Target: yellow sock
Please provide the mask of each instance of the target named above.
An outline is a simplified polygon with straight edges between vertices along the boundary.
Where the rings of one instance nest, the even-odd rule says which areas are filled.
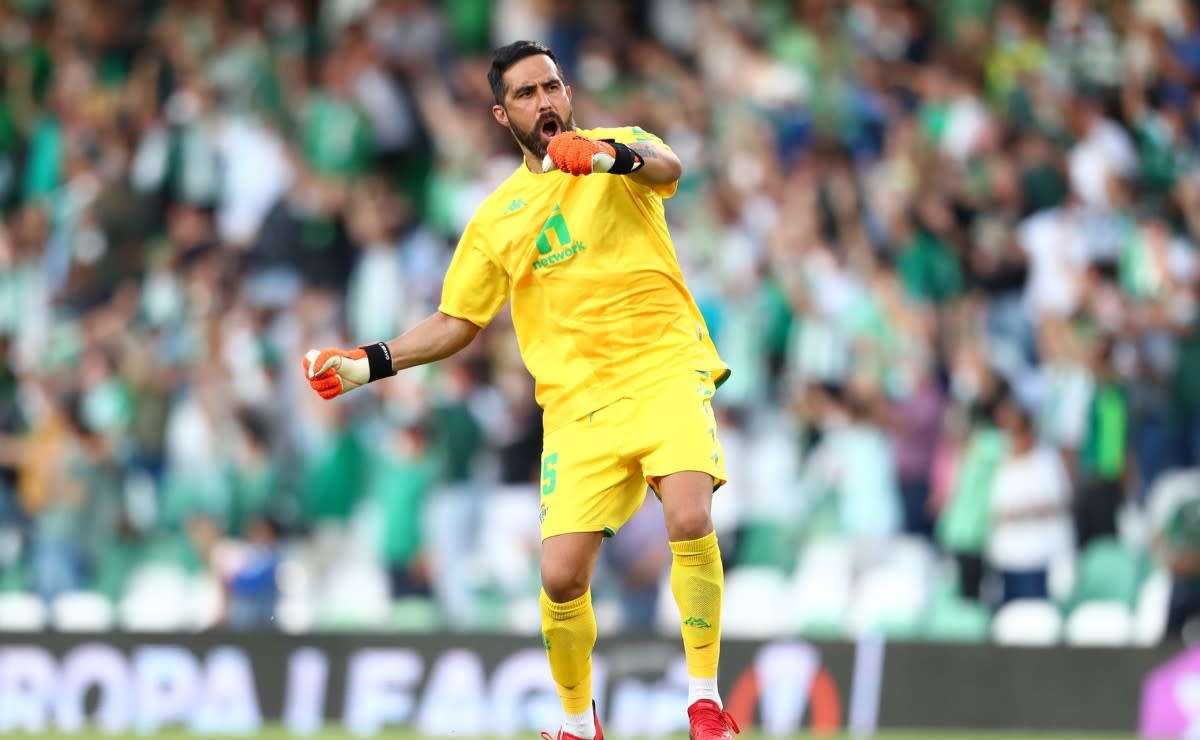
[[[671,586],[681,617],[681,628],[689,677],[694,678],[713,678],[717,676],[720,642],[720,623],[723,586],[723,569],[715,531],[695,540],[670,542],[673,558],[671,573]]]
[[[592,692],[592,668],[591,655],[597,638],[597,628],[592,607],[590,590],[572,601],[561,603],[552,602],[543,589],[540,599],[542,616],[543,642],[564,711],[568,716],[591,712]]]

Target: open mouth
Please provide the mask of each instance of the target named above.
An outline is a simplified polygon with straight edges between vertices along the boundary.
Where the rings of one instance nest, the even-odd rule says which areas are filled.
[[[551,115],[544,118],[540,123],[540,129],[543,140],[547,142],[556,135],[564,130],[562,125],[556,116]]]

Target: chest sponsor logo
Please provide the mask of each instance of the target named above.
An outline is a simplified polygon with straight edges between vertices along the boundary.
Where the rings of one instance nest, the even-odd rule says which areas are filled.
[[[573,240],[565,218],[562,213],[560,206],[556,204],[541,230],[535,242],[538,253],[540,257],[533,262],[532,267],[535,271],[569,260],[586,249],[581,241]]]

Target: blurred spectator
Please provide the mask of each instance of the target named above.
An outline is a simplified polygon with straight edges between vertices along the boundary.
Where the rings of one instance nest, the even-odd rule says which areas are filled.
[[[901,501],[894,470],[892,454],[882,430],[873,422],[872,405],[877,402],[869,390],[826,385],[814,389],[822,438],[810,455],[803,474],[806,489],[814,507],[824,505],[831,506],[835,514],[839,532],[851,538],[869,541],[881,541],[900,530],[902,523]]]
[[[280,560],[280,553],[277,540],[277,526],[267,517],[254,517],[246,529],[247,551],[244,556],[245,560],[229,581],[228,588],[230,593],[229,622],[234,629],[261,629],[273,622],[278,591],[277,582],[277,571]]]
[[[641,508],[621,529],[619,536],[613,538],[602,550],[603,559],[613,570],[620,585],[620,598],[623,620],[623,629],[633,632],[647,634],[653,631],[656,623],[655,618],[659,596],[661,576],[669,565],[670,551],[666,529],[659,502],[648,492]]]
[[[936,467],[940,493],[933,501],[933,511],[937,514],[936,537],[939,544],[954,558],[957,568],[957,584],[960,595],[968,599],[977,600],[981,599],[984,576],[984,553],[991,531],[991,501],[996,471],[1008,452],[1008,440],[1003,431],[997,428],[994,418],[996,396],[984,395],[949,420],[946,426],[946,435],[939,445]]]
[[[1179,636],[1185,624],[1200,613],[1200,499],[1192,498],[1179,504],[1170,514],[1155,543],[1155,547],[1170,573],[1172,584],[1170,604],[1167,622],[1167,633],[1171,636]]]
[[[1067,110],[1070,117],[1070,124],[1077,142],[1068,155],[1068,164],[1071,186],[1083,205],[1090,208],[1105,208],[1113,205],[1110,193],[1114,179],[1132,176],[1138,163],[1132,139],[1123,127],[1103,114],[1102,102],[1091,96],[1077,96]]]
[[[266,419],[246,412],[239,420],[241,428],[234,460],[229,473],[232,478],[232,503],[228,531],[239,536],[247,536],[253,526],[262,525],[262,518],[278,514],[278,493],[280,486],[280,472],[269,447],[271,431]],[[268,522],[272,526],[278,530],[276,522]]]
[[[1038,445],[1032,417],[1014,401],[1008,399],[996,408],[997,425],[1007,433],[1010,443],[1009,452],[997,468],[992,484],[990,511],[991,523],[987,546],[987,564],[998,572],[1002,580],[1001,604],[1018,598],[1046,598],[1048,594],[1047,576],[1050,564],[1057,558],[1070,553],[1073,546],[1070,514],[1071,490],[1066,470],[1055,450]]]
[[[1129,410],[1127,396],[1113,365],[1114,342],[1109,338],[1099,340],[1092,349],[1093,359],[1092,370],[1095,384],[1088,410],[1086,430],[1077,464],[1077,492],[1073,500],[1077,544],[1081,549],[1097,537],[1118,535],[1117,514],[1125,495],[1128,452],[1128,420]]]
[[[483,422],[498,399],[488,391],[486,362],[481,358],[470,358],[450,361],[442,393],[431,405],[429,419],[434,455],[442,468],[439,485],[432,492],[426,516],[432,587],[444,609],[449,624],[454,627],[475,627],[472,602],[477,581],[474,570],[479,542],[477,536],[480,527],[483,491],[473,482],[479,477],[486,440]]]
[[[896,472],[902,498],[904,531],[931,537],[933,532],[933,521],[929,504],[931,480],[937,439],[941,431],[945,409],[944,393],[928,368],[919,361],[910,363],[904,383],[903,396],[890,408],[891,446],[894,451]]]
[[[428,450],[428,433],[422,424],[409,423],[399,425],[388,432],[372,466],[366,493],[377,503],[381,518],[381,540],[379,544],[383,563],[389,573],[392,597],[430,594],[430,578],[425,537],[422,532],[425,508],[435,475],[434,465]]]
[[[1194,467],[1200,466],[1200,384],[1197,380],[1200,375],[1200,323],[1197,319],[1197,307],[1200,300],[1200,274],[1193,274],[1190,284],[1167,309],[1173,314],[1169,320],[1176,335],[1175,351],[1176,359],[1171,379],[1171,406],[1174,425],[1181,438],[1179,461],[1183,466]]]
[[[226,540],[212,546],[212,567],[222,580],[225,594],[224,623],[233,630],[260,630],[273,628],[278,594],[278,568],[281,558],[277,524],[269,517],[257,515],[248,520],[240,539]],[[200,519],[192,527],[210,528],[212,519]],[[216,535],[215,530],[210,534],[206,532],[201,538]]]

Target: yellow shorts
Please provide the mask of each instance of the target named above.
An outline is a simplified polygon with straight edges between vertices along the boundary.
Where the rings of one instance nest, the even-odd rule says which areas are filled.
[[[647,485],[657,490],[657,481],[668,474],[684,471],[706,472],[714,478],[714,489],[727,481],[723,454],[710,401],[716,389],[708,373],[697,373],[649,388],[646,392],[619,400],[555,430],[544,436],[542,455],[540,513],[542,539],[571,532],[602,532],[612,537],[643,504]]]

